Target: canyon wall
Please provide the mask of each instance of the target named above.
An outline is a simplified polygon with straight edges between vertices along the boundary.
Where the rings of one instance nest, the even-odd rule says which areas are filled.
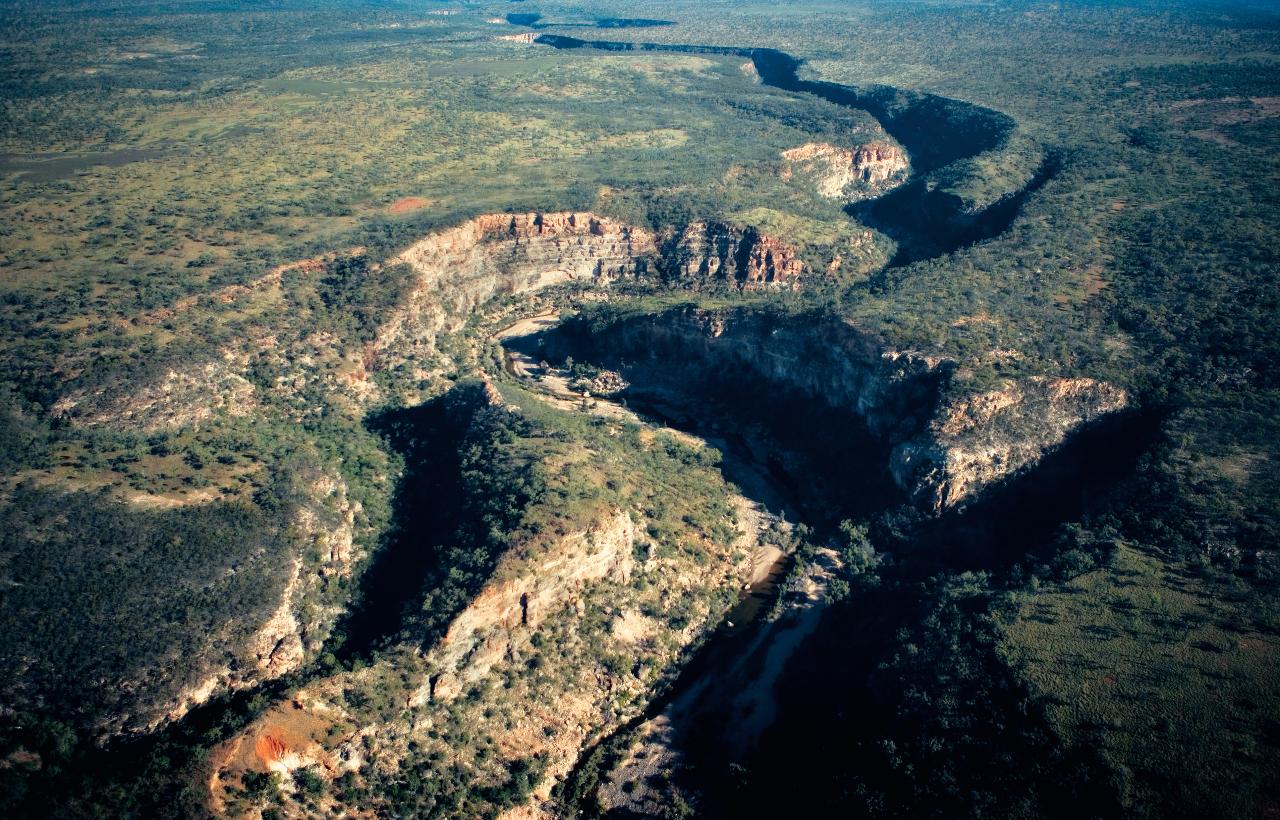
[[[438,337],[461,329],[482,305],[498,296],[527,293],[568,282],[605,286],[618,280],[658,276],[680,280],[691,287],[726,286],[740,290],[797,289],[811,272],[790,245],[749,226],[699,222],[665,229],[661,235],[590,213],[557,212],[482,215],[457,226],[429,234],[382,264],[410,266],[414,282],[400,303],[383,318],[372,341],[362,346],[345,345],[331,334],[311,334],[292,340],[279,338],[277,328],[267,325],[247,330],[245,342],[213,352],[206,358],[130,384],[70,390],[53,405],[53,413],[81,427],[110,426],[153,432],[206,423],[221,414],[238,417],[261,411],[264,405],[291,403],[315,377],[311,363],[324,355],[342,358],[341,376],[319,374],[329,395],[342,397],[346,412],[352,413],[384,397],[369,375],[394,370],[408,382],[418,382],[448,367],[436,357]],[[212,297],[219,302],[283,287],[283,272],[302,271],[288,287],[314,288],[326,266],[338,257],[322,257],[279,267],[247,285],[230,286]],[[247,378],[252,362],[265,351],[287,372],[265,391]],[[185,298],[183,310],[196,303]],[[179,306],[162,312],[172,316]]]
[[[523,293],[571,281],[601,284],[645,273],[657,248],[652,233],[587,213],[485,214],[454,228],[430,234],[388,262],[409,264],[417,279],[406,301],[383,322],[373,346],[380,368],[429,359],[439,335],[460,329],[479,306],[499,295]]]
[[[521,561],[509,561],[452,622],[442,641],[428,654],[428,663],[436,672],[413,699],[414,704],[452,700],[468,685],[475,684],[486,676],[494,664],[516,651],[519,641],[514,632],[522,628],[534,631],[549,614],[566,607],[578,611],[581,606],[580,593],[584,584],[609,577],[622,585],[629,582],[633,565],[632,548],[638,537],[637,528],[628,512],[616,511],[588,530],[561,538],[554,551],[532,565]]]
[[[343,588],[364,555],[357,543],[364,520],[361,502],[349,500],[345,483],[333,473],[319,473],[296,479],[297,501],[291,510],[286,537],[294,544],[292,561],[276,605],[254,628],[246,640],[235,636],[248,625],[242,622],[209,624],[204,647],[164,669],[158,669],[143,678],[115,682],[130,699],[120,703],[121,710],[96,717],[93,731],[101,742],[118,735],[148,735],[218,695],[249,689],[300,669],[318,655],[346,604]]]
[[[634,359],[644,357],[695,380],[699,368],[742,374],[848,411],[886,446],[893,480],[921,507],[936,513],[965,503],[994,483],[1033,464],[1082,426],[1126,406],[1126,395],[1116,387],[1085,379],[1041,377],[1006,382],[983,394],[962,394],[951,386],[952,361],[895,349],[827,313],[787,317],[768,311],[701,311],[688,309],[634,319],[610,327],[594,342]],[[415,282],[405,299],[382,321],[370,351],[353,351],[374,371],[403,366],[420,373],[436,359],[436,339],[461,327],[476,310],[499,294],[518,294],[569,281],[605,286],[620,279],[656,275],[698,285],[728,286],[739,289],[798,287],[810,272],[791,247],[752,228],[699,222],[660,236],[590,213],[486,215],[420,240],[387,263],[411,266]],[[245,644],[221,662],[208,662],[170,698],[155,696],[137,714],[108,717],[104,733],[150,731],[220,692],[237,690],[289,673],[314,656],[340,610],[325,591],[356,564],[353,527],[357,514],[334,481],[317,480],[297,512],[298,558],[276,608]],[[195,365],[190,375],[168,373],[161,382],[126,391],[125,405],[94,409],[92,400],[68,403],[87,424],[115,418],[167,427],[204,421],[218,405],[235,414],[273,394],[247,395],[250,385],[239,372],[248,358],[243,352],[227,352],[216,365]],[[503,645],[491,636],[478,638],[460,625],[446,645],[477,654],[476,670]],[[462,683],[458,671],[469,664],[445,653],[436,682],[442,695]],[[543,589],[531,580],[524,591],[534,612],[547,606]],[[371,386],[354,406],[377,397]],[[329,391],[336,395],[348,387],[335,382]]]
[[[402,642],[370,663],[311,681],[213,751],[208,776],[210,809],[219,816],[256,817],[257,804],[243,800],[240,788],[247,773],[275,772],[283,775],[274,789],[286,817],[351,810],[352,789],[372,792],[361,808],[387,816],[423,816],[425,807],[392,803],[383,789],[405,773],[476,796],[449,816],[479,816],[493,790],[531,760],[539,761],[508,817],[551,817],[550,790],[569,773],[586,746],[640,714],[655,691],[672,678],[683,654],[722,616],[754,569],[750,557],[759,536],[753,519],[726,520],[720,499],[733,490],[721,484],[689,510],[711,504],[731,536],[678,514],[664,524],[641,507],[592,504],[565,510],[558,494],[546,501],[563,517],[558,525],[528,532],[511,544],[482,588],[451,619],[444,637],[428,647]],[[304,768],[331,784],[318,795],[303,794],[293,775]],[[672,489],[656,489],[654,509],[689,503]],[[613,470],[614,480],[632,472],[628,466],[595,463],[586,469]],[[343,786],[331,782],[350,775]]]
[[[896,482],[910,493],[917,505],[937,511],[956,506],[978,494],[982,489],[1035,463],[1079,428],[1128,406],[1127,393],[1114,385],[1087,378],[1032,377],[1017,382],[1008,380],[991,390],[946,401],[926,428],[913,438],[898,444],[893,451],[890,467]]]
[[[772,389],[795,391],[838,409],[846,409],[889,449],[889,469],[899,487],[921,508],[936,513],[967,503],[988,487],[1034,464],[1084,426],[1128,405],[1122,389],[1093,379],[1041,377],[1007,380],[989,391],[967,394],[952,384],[953,360],[893,348],[832,315],[815,313],[789,316],[768,311],[678,309],[661,314],[632,318],[589,331],[583,322],[568,329],[580,349],[631,361],[653,363],[670,378],[698,385],[709,368],[720,378],[737,373],[744,379],[760,380]]]
[[[243,348],[228,348],[213,359],[136,384],[70,394],[55,408],[73,423],[88,426],[113,425],[152,432],[210,423],[220,414],[236,416],[279,409],[295,420],[314,409],[315,389],[354,418],[385,394],[369,375],[402,367],[400,375],[419,379],[441,365],[436,339],[463,326],[485,303],[502,294],[517,294],[571,281],[603,286],[620,279],[659,274],[684,278],[694,285],[727,282],[734,288],[793,287],[806,270],[791,248],[750,228],[701,223],[668,234],[663,243],[680,247],[679,262],[660,272],[659,242],[652,233],[591,214],[567,213],[486,215],[422,239],[385,263],[409,265],[414,283],[402,302],[385,317],[365,350],[348,345],[331,333],[309,333],[294,341],[279,339],[268,325],[249,335]],[[156,680],[138,684],[137,708],[128,714],[118,710],[102,718],[101,736],[152,731],[220,693],[242,689],[291,673],[313,657],[341,611],[332,587],[352,572],[360,557],[353,543],[354,511],[337,479],[316,479],[296,512],[291,531],[298,539],[297,558],[280,593],[280,602],[247,640],[228,641],[233,626],[245,631],[246,624],[211,624],[211,643],[225,648],[192,662],[181,674],[156,674]],[[233,286],[253,293],[285,287],[314,287],[327,260],[310,260],[306,274],[283,284],[282,273],[298,266],[281,266],[249,286]],[[273,385],[261,390],[248,380],[250,362],[263,349],[283,368]],[[323,356],[333,357],[350,366],[325,367]]]
[[[781,155],[785,163],[781,173],[785,180],[798,173],[813,178],[819,194],[826,198],[852,200],[873,197],[905,181],[910,174],[910,165],[907,155],[898,145],[887,142],[870,143],[851,148],[846,148],[824,143],[808,143],[783,151]]]
[[[799,259],[794,248],[751,227],[741,227],[719,223],[694,222],[665,243],[663,259],[658,263],[666,275],[690,285],[725,285],[745,291],[775,288],[798,289],[804,277],[810,273],[808,265]]]

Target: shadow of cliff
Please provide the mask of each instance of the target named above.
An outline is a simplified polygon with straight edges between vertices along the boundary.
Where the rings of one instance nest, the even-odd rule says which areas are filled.
[[[977,212],[968,213],[962,201],[955,195],[932,189],[926,180],[917,178],[876,199],[849,205],[844,210],[859,221],[885,234],[896,241],[899,247],[886,267],[899,267],[945,255],[1003,234],[1019,215],[1028,198],[1056,176],[1061,167],[1057,157],[1050,157],[1043,162],[1025,186]]]
[[[826,81],[803,80],[798,71],[805,61],[777,49],[595,40],[587,40],[566,36],[543,34],[534,41],[557,49],[590,49],[618,52],[660,52],[736,56],[751,59],[762,84],[788,91],[812,95],[833,104],[867,111],[881,123],[887,132],[911,154],[914,173],[924,175],[960,159],[973,156],[998,147],[1015,130],[1016,122],[1008,115],[975,104],[927,93],[882,86],[862,88]]]
[[[737,760],[721,740],[736,716],[714,707],[702,710],[676,727],[686,768],[678,778],[700,796],[699,811],[706,816],[824,816],[839,810],[841,781],[854,766],[877,772],[900,797],[911,794],[917,781],[893,768],[880,739],[933,730],[920,715],[899,721],[885,668],[896,663],[905,636],[937,630],[938,584],[967,572],[990,572],[994,590],[1076,546],[1067,523],[1096,521],[1132,481],[1136,465],[1160,435],[1162,416],[1150,411],[1114,414],[1080,429],[1030,467],[990,487],[971,503],[935,518],[909,505],[887,471],[890,451],[849,408],[831,407],[820,397],[768,380],[730,357],[703,355],[681,335],[622,331],[623,340],[608,339],[615,326],[591,327],[584,323],[525,340],[552,362],[566,356],[621,369],[632,383],[625,395],[632,409],[746,454],[723,462],[724,475],[735,483],[763,477],[820,539],[842,519],[869,521],[875,548],[892,554],[875,583],[832,607],[779,681],[780,716],[753,756]],[[1060,746],[1039,714],[1026,712],[1027,691],[986,638],[959,627],[959,640],[973,643],[953,653],[973,677],[962,694],[981,704],[965,717],[968,759],[957,765],[958,776],[977,784],[995,783],[999,800],[1017,801],[1027,782],[997,775],[1008,753],[1023,757],[1046,781],[1039,807],[1053,817],[1079,805],[1106,817],[1116,808],[1115,793],[1105,782],[1080,792],[1091,778],[1105,778],[1105,769],[1084,746]],[[730,666],[748,638],[717,633],[696,655],[673,686],[644,712],[651,717],[700,680]],[[615,763],[638,720],[587,752],[562,794],[572,804],[592,808],[592,779]],[[936,392],[917,388],[894,413],[927,419],[935,404]],[[982,621],[988,598],[978,595],[968,604],[974,611],[956,618]],[[941,669],[915,672],[922,687]],[[775,789],[778,777],[807,793]],[[751,778],[730,763],[741,763],[760,775]],[[812,357],[799,366],[823,367],[825,362]]]
[[[403,460],[404,470],[393,495],[391,523],[361,580],[353,606],[335,630],[334,655],[343,662],[366,657],[404,634],[422,603],[424,589],[435,575],[449,568],[441,566],[442,545],[450,544],[465,521],[461,457],[462,446],[476,412],[487,404],[478,386],[464,386],[417,407],[393,410],[371,416],[365,425],[383,437],[389,448]]]
[[[715,350],[702,358],[691,349],[681,349],[678,337],[652,338],[640,334],[624,340],[607,332],[598,334],[577,323],[568,322],[556,328],[508,343],[529,355],[557,362],[567,357],[620,371],[631,384],[618,398],[641,417],[698,436],[722,453],[720,468],[725,478],[769,510],[823,529],[834,529],[842,518],[869,516],[880,510],[905,502],[905,494],[896,486],[888,470],[890,445],[872,432],[860,416],[847,407],[835,406],[804,390],[769,379]],[[922,406],[928,411],[935,397],[936,383],[920,388]],[[919,416],[921,421],[928,414],[905,409],[902,417]]]
[[[984,490],[975,501],[935,518],[919,518],[917,525],[896,532],[881,525],[876,531],[878,545],[910,559],[913,574],[923,578],[938,572],[990,571],[999,575],[1016,564],[1043,561],[1056,551],[1055,536],[1062,524],[1077,521],[1106,507],[1121,484],[1131,476],[1140,458],[1153,446],[1160,434],[1163,418],[1159,411],[1130,411],[1109,415],[1073,433],[1064,443],[1040,459],[1033,467],[1019,472]]]
[[[938,593],[939,586],[967,571],[990,570],[997,590],[1014,566],[1050,562],[1062,548],[1056,537],[1062,525],[1100,514],[1133,477],[1135,465],[1159,435],[1161,416],[1147,412],[1119,415],[1085,429],[1034,467],[995,486],[969,507],[933,519],[899,508],[895,534],[887,535],[883,519],[874,541],[890,540],[897,550],[876,584],[859,587],[851,597],[829,608],[818,629],[792,658],[776,687],[780,714],[754,751],[736,761],[720,738],[736,717],[726,712],[704,713],[682,732],[685,767],[677,779],[700,796],[699,811],[705,816],[761,817],[855,815],[868,804],[849,798],[889,799],[904,816],[959,816],[971,804],[966,788],[979,788],[995,815],[997,805],[1031,806],[1034,817],[1123,817],[1108,767],[1088,741],[1064,745],[1053,733],[1015,669],[999,654],[987,631],[970,626],[987,618],[987,596]],[[895,744],[904,742],[934,749],[939,772],[903,768]],[[947,693],[947,702],[932,702],[937,692]],[[918,747],[909,754],[929,759]],[[780,792],[777,782],[796,786]]]

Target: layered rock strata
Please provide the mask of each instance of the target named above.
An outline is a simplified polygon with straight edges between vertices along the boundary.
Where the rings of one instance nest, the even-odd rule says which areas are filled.
[[[383,367],[428,358],[439,334],[459,329],[480,305],[500,294],[518,294],[572,281],[600,284],[645,273],[656,250],[654,236],[646,231],[587,213],[530,213],[482,215],[457,227],[430,234],[389,261],[411,266],[417,279],[406,301],[384,321],[373,347]]]
[[[798,288],[810,271],[791,246],[752,227],[699,222],[655,236],[652,232],[590,213],[558,212],[482,215],[457,226],[429,234],[383,264],[404,264],[413,269],[414,281],[403,301],[382,320],[374,339],[362,349],[343,351],[345,381],[324,386],[355,408],[383,398],[368,377],[374,372],[402,369],[409,382],[426,379],[441,365],[434,357],[438,337],[459,330],[480,306],[498,296],[528,293],[570,281],[604,287],[618,280],[657,274],[679,278],[691,287],[726,286],[744,290]],[[207,422],[219,414],[242,416],[304,392],[308,376],[296,367],[274,390],[261,391],[247,378],[252,360],[265,348],[290,364],[307,363],[315,350],[333,348],[314,334],[289,344],[274,337],[273,328],[263,327],[253,343],[223,350],[212,357],[141,383],[71,391],[54,405],[53,412],[83,426],[117,425],[153,433]],[[225,289],[227,297],[281,286],[283,273],[300,271],[299,288],[333,259],[323,257],[279,267],[249,285]]]
[[[796,289],[810,271],[807,265],[797,257],[796,249],[751,227],[740,227],[718,223],[695,222],[686,227],[668,246],[663,263],[673,276],[692,285],[703,284],[724,284],[743,290],[777,288]]]
[[[833,199],[852,199],[875,195],[906,180],[911,168],[906,153],[898,146],[889,142],[871,143],[851,148],[845,148],[825,143],[809,143],[783,151],[781,156],[785,162],[782,172],[783,178],[788,179],[797,173],[812,177],[821,196]]]
[[[386,782],[409,760],[430,767],[432,777],[463,770],[478,784],[492,782],[516,762],[537,758],[544,762],[527,797],[504,817],[544,817],[553,785],[568,774],[586,745],[638,715],[655,687],[660,672],[724,613],[700,607],[686,625],[675,629],[662,620],[662,601],[718,589],[738,589],[751,566],[740,560],[742,545],[701,540],[700,549],[657,556],[645,533],[650,522],[639,509],[601,508],[586,528],[557,536],[543,532],[509,550],[483,589],[452,620],[445,637],[427,651],[400,645],[366,667],[316,680],[269,710],[212,754],[209,782],[211,810],[222,816],[253,816],[237,798],[245,772],[282,773],[278,794],[287,817],[350,810],[333,786],[321,798],[301,796],[291,775],[302,767],[330,782],[350,773],[354,783]],[[477,759],[472,726],[491,734],[490,754]],[[385,804],[372,804],[375,811],[389,811]]]

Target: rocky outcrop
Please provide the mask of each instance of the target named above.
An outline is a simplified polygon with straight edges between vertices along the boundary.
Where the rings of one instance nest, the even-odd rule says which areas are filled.
[[[394,647],[369,665],[315,680],[271,708],[210,754],[210,806],[218,816],[254,816],[253,807],[238,799],[245,772],[281,772],[278,795],[287,817],[352,811],[337,788],[304,800],[289,774],[304,766],[328,781],[350,773],[358,786],[392,777],[406,764],[430,777],[464,773],[475,783],[501,783],[515,764],[535,758],[543,762],[532,785],[534,802],[515,808],[536,817],[556,782],[564,778],[589,743],[638,715],[660,680],[673,673],[679,655],[724,613],[704,603],[688,608],[690,599],[710,600],[709,590],[738,589],[751,566],[742,560],[742,543],[726,543],[695,527],[681,530],[673,542],[687,546],[656,556],[654,548],[636,549],[652,522],[639,510],[603,507],[581,511],[580,529],[558,535],[543,529],[512,545],[481,592],[453,619],[444,637],[425,654],[413,644]],[[689,622],[680,628],[662,628],[663,613],[674,608],[688,612]],[[380,814],[397,814],[376,791],[361,808]]]
[[[690,284],[726,284],[742,290],[755,290],[769,288],[796,288],[810,271],[807,265],[799,259],[794,248],[751,227],[741,227],[717,223],[696,222],[691,224],[668,245],[663,264],[676,277]]]
[[[656,272],[692,286],[725,284],[743,290],[798,287],[810,271],[791,246],[752,227],[697,222],[659,237],[648,231],[593,214],[562,212],[486,215],[424,238],[388,262],[411,265],[418,281],[404,304],[385,320],[372,347],[380,369],[402,365],[419,368],[431,357],[437,336],[459,329],[480,305],[501,294],[519,294],[569,282],[603,285]]]
[[[632,548],[638,532],[628,512],[619,511],[590,530],[561,539],[554,550],[535,566],[527,567],[521,576],[500,580],[504,567],[452,622],[443,640],[428,656],[429,665],[437,671],[414,699],[415,703],[452,700],[468,685],[482,679],[495,664],[513,651],[512,633],[517,630],[534,630],[552,610],[580,607],[578,594],[585,583],[607,577],[625,584],[632,571]]]
[[[709,367],[718,373],[740,373],[776,389],[799,392],[838,409],[847,409],[884,445],[893,479],[919,507],[935,513],[967,503],[987,487],[1034,464],[1084,426],[1127,406],[1127,394],[1115,385],[1082,378],[1033,377],[1004,384],[999,389],[969,396],[951,382],[956,363],[945,358],[891,349],[884,342],[829,314],[812,313],[796,316],[749,310],[709,311],[683,308],[590,330],[574,325],[567,331],[596,352],[635,363],[660,362],[661,377],[677,380],[701,379]]]
[[[812,178],[820,195],[826,198],[853,200],[876,195],[905,181],[910,171],[910,163],[904,151],[898,145],[888,142],[864,144],[855,148],[843,148],[827,143],[809,143],[783,151],[781,156],[785,162],[782,172],[783,179],[789,179],[796,173]]]
[[[332,593],[336,580],[350,577],[356,563],[363,557],[355,547],[356,533],[362,510],[360,502],[347,499],[346,485],[334,475],[322,474],[307,481],[303,489],[306,500],[293,511],[292,534],[299,544],[300,557],[295,558],[289,578],[281,593],[279,605],[228,662],[216,668],[183,689],[163,713],[144,720],[142,726],[126,725],[126,732],[150,732],[168,722],[176,720],[217,694],[250,688],[298,670],[308,659],[316,656],[346,603]]]
[[[1127,394],[1118,387],[1091,379],[1034,377],[1020,382],[1008,381],[994,390],[948,401],[923,433],[895,447],[890,466],[897,483],[911,492],[917,505],[937,511],[955,506],[1012,473],[1033,464],[1075,430],[1128,406]]]

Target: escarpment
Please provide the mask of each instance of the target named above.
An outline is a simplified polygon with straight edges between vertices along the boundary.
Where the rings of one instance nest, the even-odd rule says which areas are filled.
[[[991,391],[949,399],[925,429],[914,438],[896,445],[890,467],[897,483],[910,492],[916,504],[934,510],[948,509],[976,496],[983,489],[1036,462],[1080,428],[1128,406],[1127,393],[1116,386],[1088,378],[1038,377],[1006,382]]]
[[[819,194],[825,198],[854,200],[875,196],[904,181],[910,173],[910,163],[905,153],[899,146],[887,142],[866,144],[852,148],[844,148],[825,143],[809,143],[781,152],[786,164],[781,173],[785,180],[797,173],[808,175],[814,179]]]
[[[210,807],[221,816],[256,816],[257,804],[246,798],[240,786],[260,774],[281,773],[270,794],[290,817],[350,809],[351,794],[364,795],[360,808],[382,816],[428,816],[432,807],[460,801],[451,816],[481,816],[509,807],[537,813],[589,743],[638,716],[678,667],[682,655],[722,617],[751,573],[757,524],[735,517],[732,491],[686,441],[668,433],[650,430],[636,438],[644,452],[602,452],[600,440],[571,444],[565,454],[547,453],[536,470],[550,481],[547,496],[523,509],[528,525],[512,535],[486,581],[449,618],[443,636],[424,646],[409,632],[365,664],[310,681],[212,752],[208,780]],[[581,493],[579,469],[622,494],[609,502]],[[658,460],[670,486],[635,481],[650,460]],[[300,768],[328,785],[309,795],[298,789]],[[520,412],[493,389],[484,390],[486,402]],[[406,777],[427,784],[414,793],[390,786]],[[576,471],[562,470],[568,456]]]
[[[680,309],[588,328],[583,322],[565,328],[569,343],[581,355],[646,369],[647,376],[673,384],[697,384],[710,372],[721,378],[759,382],[763,391],[792,391],[846,412],[883,444],[893,480],[919,507],[935,513],[966,504],[992,485],[1031,466],[1081,428],[1128,405],[1127,393],[1116,386],[1090,379],[1039,376],[1006,381],[994,390],[970,395],[953,385],[954,360],[895,349],[837,317],[815,313],[792,316],[761,311]]]
[[[316,378],[328,379],[321,387],[348,408],[367,406],[384,396],[369,377],[377,372],[396,372],[405,383],[422,381],[444,367],[436,357],[438,337],[461,329],[480,307],[498,296],[528,293],[568,282],[603,287],[620,280],[662,277],[692,288],[725,287],[739,290],[798,289],[812,272],[795,247],[752,226],[702,221],[654,232],[590,213],[484,214],[455,227],[431,233],[380,265],[407,265],[413,273],[409,288],[379,323],[370,342],[346,346],[329,332],[308,333],[291,342],[279,339],[267,326],[240,346],[214,351],[204,360],[134,384],[70,391],[54,405],[54,413],[82,426],[116,425],[153,432],[207,423],[219,416],[244,416],[274,404],[292,405]],[[253,364],[263,356],[275,357],[284,373],[266,391],[249,379]],[[250,288],[235,285],[234,290],[261,291],[263,284],[280,287],[281,272],[298,268],[297,264],[278,267]],[[303,289],[317,287],[313,276],[335,259],[309,260],[308,276],[291,285]],[[318,353],[338,356],[344,364],[328,374],[313,366]]]
[[[644,273],[656,249],[652,233],[587,213],[528,213],[483,215],[454,228],[434,233],[417,242],[389,262],[408,264],[415,272],[415,284],[406,301],[383,322],[373,346],[382,367],[429,357],[439,334],[459,329],[478,306],[500,294],[517,294],[571,281],[605,284],[616,279]]]
[[[357,543],[364,517],[361,502],[348,500],[346,484],[334,474],[317,474],[298,481],[302,501],[292,510],[290,534],[298,549],[275,611],[256,628],[249,640],[198,679],[183,687],[177,695],[153,714],[136,714],[120,725],[119,731],[132,734],[151,732],[165,724],[182,718],[187,712],[219,694],[247,689],[297,671],[317,656],[346,605],[343,587],[364,555]],[[189,659],[192,666],[201,659]]]
[[[441,643],[427,656],[428,664],[435,672],[415,698],[415,702],[452,700],[467,686],[482,680],[496,662],[518,650],[520,630],[535,630],[552,612],[566,608],[579,613],[583,602],[580,593],[586,583],[607,578],[622,584],[629,582],[634,562],[631,550],[638,537],[637,527],[628,512],[617,511],[588,530],[562,538],[552,552],[530,565],[517,559],[500,566],[492,579],[452,622]]]
[[[426,360],[438,335],[459,329],[481,304],[501,294],[519,294],[570,282],[604,286],[616,281],[660,273],[692,284],[726,283],[737,288],[795,287],[808,270],[794,248],[753,228],[696,222],[681,231],[667,230],[663,236],[592,213],[485,214],[457,227],[429,235],[389,261],[411,265],[417,278],[409,298],[384,322],[373,346],[380,368]]]
[[[668,241],[661,264],[671,277],[690,285],[705,284],[724,284],[743,290],[756,290],[768,288],[796,289],[810,272],[808,265],[798,258],[795,248],[752,227],[740,227],[718,223],[694,222]]]
[[[461,327],[484,303],[503,293],[521,293],[572,281],[604,286],[615,280],[656,273],[662,258],[653,233],[588,213],[486,215],[420,240],[388,262],[409,265],[413,272],[413,286],[379,326],[374,340],[363,350],[346,349],[335,334],[308,333],[298,344],[282,343],[267,352],[291,368],[264,390],[249,382],[252,338],[243,350],[229,350],[210,363],[193,365],[188,372],[167,371],[159,381],[121,387],[110,393],[78,393],[61,407],[71,421],[89,425],[119,423],[152,431],[217,422],[220,407],[232,416],[281,407],[292,417],[298,397],[317,394],[358,409],[383,395],[367,375],[403,366],[412,378],[435,364],[437,337]],[[189,666],[182,675],[156,674],[163,682],[140,684],[138,705],[127,714],[117,709],[103,719],[102,736],[152,731],[221,693],[245,689],[296,671],[315,656],[347,600],[342,588],[362,559],[357,530],[360,511],[334,479],[316,479],[289,523],[297,544],[277,604],[251,632],[242,620],[238,636],[216,655]],[[790,247],[753,229],[699,224],[675,235],[684,239],[682,265],[662,266],[695,285],[725,279],[738,288],[795,286],[804,268]],[[354,370],[313,366],[328,351],[345,361],[356,355],[368,370],[353,390]],[[286,284],[300,289],[314,285],[310,275]],[[294,355],[299,346],[307,348],[306,355]]]

